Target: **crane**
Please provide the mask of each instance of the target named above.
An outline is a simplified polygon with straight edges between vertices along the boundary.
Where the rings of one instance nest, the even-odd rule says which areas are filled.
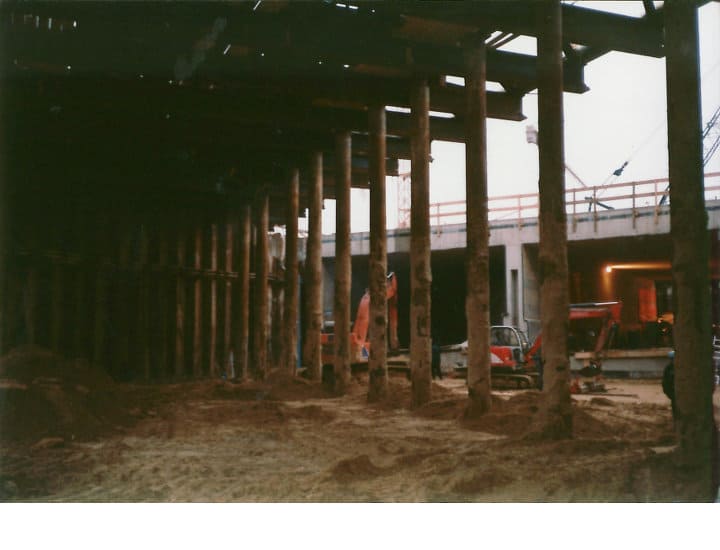
[[[538,144],[538,130],[532,125],[528,125],[526,128],[526,139],[527,143]],[[585,196],[584,198],[588,203],[588,211],[592,211],[592,205],[596,204],[601,207],[612,211],[615,208],[611,206],[598,201],[597,197],[593,196]],[[583,188],[588,189],[587,185],[578,174],[565,163],[564,166],[566,170]],[[615,175],[619,176],[624,168],[628,164],[625,162],[623,166],[614,172]]]
[[[705,167],[720,146],[720,104],[716,109],[703,130],[702,136],[703,148],[703,167]],[[668,185],[659,203],[662,206],[667,200],[670,186]]]

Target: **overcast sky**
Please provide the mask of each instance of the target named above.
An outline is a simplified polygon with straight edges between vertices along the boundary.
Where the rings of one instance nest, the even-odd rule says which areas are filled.
[[[618,182],[667,177],[667,154],[665,60],[612,52],[593,61],[585,68],[585,81],[591,90],[583,94],[564,93],[565,129],[565,162],[589,186],[606,183],[615,169],[629,160],[621,179],[612,178],[611,182]],[[537,192],[538,167],[537,147],[526,142],[526,125],[537,125],[537,94],[533,92],[525,97],[523,107],[527,120],[520,123],[488,119],[488,175],[490,196]],[[703,126],[720,104],[720,3],[711,2],[699,10],[703,119]],[[433,141],[432,148],[430,203],[465,199],[464,145]],[[369,203],[367,190],[353,190],[352,232],[367,231],[369,226]],[[578,5],[632,15],[643,15],[642,1],[632,2],[577,2]],[[396,227],[397,221],[396,178],[387,178],[388,228]],[[535,54],[535,38],[521,37],[501,49]],[[334,201],[326,201],[323,223],[323,233],[334,233]],[[705,168],[706,173],[720,171],[720,151]],[[567,172],[565,185],[569,188],[581,185]]]

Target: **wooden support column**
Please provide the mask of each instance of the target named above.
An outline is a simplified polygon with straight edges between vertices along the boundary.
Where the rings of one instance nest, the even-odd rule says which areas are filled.
[[[429,175],[430,144],[429,115],[430,94],[427,79],[422,79],[414,83],[411,92],[412,140],[411,189],[411,232],[410,255],[411,289],[410,322],[410,356],[413,406],[420,406],[431,401],[431,366],[432,354],[431,311],[431,285],[432,281],[429,203],[430,180]]]
[[[369,275],[370,310],[369,317],[369,341],[370,347],[368,365],[369,378],[368,401],[375,402],[387,397],[388,387],[387,354],[386,334],[387,328],[387,286],[386,282],[387,268],[385,162],[386,142],[386,113],[383,105],[371,105],[369,109],[369,141],[370,233]]]
[[[17,266],[10,266],[9,262],[5,261],[5,265],[1,266],[0,269],[4,269],[4,294],[2,297],[2,330],[0,352],[5,353],[14,347],[17,343],[17,339],[18,317],[20,305],[20,283],[17,270]],[[4,255],[3,260],[7,260],[11,255],[11,251],[7,250]]]
[[[203,229],[201,220],[198,220],[194,233],[194,260],[193,265],[195,272],[193,276],[193,293],[194,297],[193,316],[193,345],[192,368],[193,376],[195,379],[202,377],[202,362],[203,358],[202,341],[202,279],[199,272],[202,268]]]
[[[104,227],[99,231],[95,243],[97,262],[95,269],[94,325],[93,334],[93,362],[97,365],[105,364],[107,356],[107,325],[109,301],[108,292],[109,279],[107,262],[108,260],[107,243],[112,241],[112,231],[108,223],[97,219],[97,223],[103,223]]]
[[[249,205],[243,205],[240,210],[239,245],[237,304],[235,309],[236,319],[234,337],[235,362],[236,376],[243,380],[247,380],[249,376],[249,362],[250,358],[249,347],[250,282],[250,274],[252,231],[252,220],[251,209]]]
[[[281,259],[271,254],[271,266],[269,283],[270,293],[270,305],[269,360],[272,370],[282,369],[282,363],[285,353],[283,313],[284,281],[280,280],[281,270],[280,272]]]
[[[713,378],[711,340],[711,301],[709,291],[709,254],[710,244],[704,196],[704,179],[703,175],[697,7],[691,2],[669,0],[665,4],[666,75],[671,231],[673,247],[672,274],[676,300],[675,323],[673,329],[675,348],[675,389],[677,416],[675,425],[680,444],[679,461],[690,470],[699,484],[697,499],[713,501],[715,494],[712,479],[712,466],[718,467],[717,448],[713,448],[712,439],[714,429],[712,411]]]
[[[227,379],[231,379],[235,377],[234,368],[234,360],[232,342],[232,333],[233,321],[232,313],[233,303],[232,294],[233,288],[231,278],[226,278],[224,282],[224,300],[223,333],[223,354],[222,358],[223,370]],[[225,244],[224,269],[227,274],[233,271],[234,224],[234,218],[227,213],[225,227]]]
[[[539,189],[539,269],[541,328],[543,341],[542,358],[544,365],[544,397],[534,428],[540,436],[555,439],[572,437],[572,411],[569,387],[568,326],[569,298],[567,252],[567,229],[565,203],[564,163],[563,93],[562,25],[561,5],[559,0],[538,3],[538,35]]]
[[[89,352],[87,344],[88,317],[87,290],[87,236],[85,218],[86,212],[80,211],[77,215],[75,226],[74,237],[76,251],[79,261],[75,268],[74,310],[74,324],[72,354],[76,358],[84,357],[89,358]]]
[[[323,160],[321,152],[314,152],[311,157],[310,167],[309,212],[306,262],[305,263],[305,301],[306,309],[303,346],[303,363],[307,368],[311,379],[320,380],[322,373],[321,342],[321,336],[323,321],[322,266],[322,212],[323,190]]]
[[[131,326],[130,313],[131,278],[129,268],[129,263],[131,239],[131,222],[122,224],[118,235],[119,241],[119,251],[118,255],[116,283],[113,295],[115,303],[116,322],[112,324],[115,328],[111,349],[114,362],[113,375],[124,380],[128,378],[128,369],[130,365],[130,330]]]
[[[143,379],[147,382],[151,377],[150,342],[150,312],[149,305],[150,291],[149,287],[150,281],[149,264],[148,266],[149,255],[148,226],[143,223],[140,227],[139,242],[139,248],[137,262],[138,283],[137,306],[136,316],[137,320],[136,330],[137,352],[136,357]]]
[[[218,259],[218,224],[212,223],[210,228],[211,232],[210,239],[210,268],[212,273],[210,283],[209,326],[209,375],[214,378],[218,375],[217,346],[218,335],[217,318],[217,281]]]
[[[298,262],[298,227],[299,205],[299,172],[298,168],[292,168],[288,181],[285,223],[286,229],[285,260],[285,278],[283,324],[284,356],[282,360],[282,368],[291,374],[295,374],[297,362],[297,330],[299,281]]]
[[[57,259],[53,261],[52,268],[51,299],[51,331],[50,338],[51,348],[57,353],[62,353],[63,315],[63,303],[64,289],[63,287],[65,266]]]
[[[88,317],[87,310],[86,272],[84,262],[76,267],[75,274],[74,303],[74,318],[72,356],[76,358],[87,357],[88,353],[87,349],[87,336],[86,336]]]
[[[186,262],[186,235],[183,225],[177,228],[176,243],[176,249],[177,271],[175,300],[175,340],[174,369],[175,379],[182,379],[185,375],[185,335],[186,297],[186,280],[183,272]]]
[[[168,376],[168,357],[169,335],[168,325],[169,321],[169,300],[168,296],[169,292],[168,261],[168,237],[167,222],[163,218],[158,234],[158,262],[157,287],[157,308],[156,327],[157,333],[156,352],[157,371],[161,380]]]
[[[23,295],[23,299],[25,332],[25,343],[29,345],[37,344],[37,310],[38,278],[38,270],[35,264],[35,258],[30,258],[30,262],[27,271]]]
[[[351,344],[350,340],[351,320],[351,284],[352,280],[351,253],[351,200],[351,135],[348,130],[336,134],[336,172],[335,176],[336,206],[335,276],[334,295],[334,390],[341,395],[346,392],[351,380]]]
[[[473,416],[485,414],[491,407],[490,327],[489,240],[487,174],[487,147],[486,124],[487,113],[486,94],[486,49],[482,37],[477,37],[475,43],[469,45],[466,54],[467,71],[465,84],[467,108],[466,139],[466,183],[467,223],[466,273],[467,279],[466,310],[468,345],[468,365],[467,380],[469,400],[467,414]]]
[[[266,189],[260,189],[256,195],[254,208],[255,214],[256,242],[254,296],[253,353],[254,357],[253,367],[258,378],[262,380],[267,375],[268,365],[267,357],[269,320],[268,295],[268,277],[269,273],[268,240],[269,212],[269,201]]]

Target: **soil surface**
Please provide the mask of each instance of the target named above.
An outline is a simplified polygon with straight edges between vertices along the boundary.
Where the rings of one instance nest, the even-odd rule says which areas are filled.
[[[540,394],[535,390],[495,390],[492,411],[479,420],[465,421],[466,381],[449,377],[433,383],[433,402],[414,410],[410,406],[410,383],[402,376],[391,377],[389,400],[372,406],[366,402],[367,378],[359,374],[347,396],[335,397],[320,384],[276,374],[261,384],[212,381],[162,385],[118,385],[88,364],[65,363],[45,350],[17,350],[0,360],[0,501],[105,502],[321,502],[326,501],[413,502],[474,501],[497,502],[602,502],[695,501],[698,493],[673,464],[675,441],[669,404],[656,380],[606,380],[607,394],[573,396],[574,438],[566,441],[531,442],[522,438],[536,410]]]

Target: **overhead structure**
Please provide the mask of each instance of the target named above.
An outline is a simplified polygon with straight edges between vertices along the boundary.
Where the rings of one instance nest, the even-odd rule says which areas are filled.
[[[192,202],[252,196],[255,185],[270,184],[270,223],[283,223],[284,203],[273,199],[284,195],[285,172],[281,166],[311,150],[325,151],[324,197],[334,198],[334,132],[352,131],[352,185],[368,186],[367,106],[372,103],[409,108],[411,79],[418,73],[430,75],[430,138],[464,142],[465,95],[461,86],[446,84],[446,76],[464,75],[462,43],[466,36],[505,33],[537,35],[533,2],[483,2],[454,4],[426,2],[252,2],[218,3],[60,2],[56,3],[4,2],[0,8],[0,26],[4,40],[2,74],[5,111],[14,113],[13,122],[3,125],[12,135],[6,146],[14,160],[9,169],[43,181],[72,178],[90,197],[135,194],[139,200],[165,201],[171,192],[175,201]],[[637,19],[564,4],[564,90],[579,93],[586,91],[583,68],[588,61],[609,50],[663,56],[662,24],[654,14]],[[487,93],[488,117],[522,121],[522,96],[537,87],[536,57],[488,47],[487,80],[500,83],[505,91]],[[396,174],[398,158],[410,158],[411,117],[409,113],[387,112],[387,174]],[[302,174],[300,209],[307,207],[309,174]],[[42,164],[35,161],[40,146],[44,152]],[[103,173],[102,186],[95,181],[97,173]]]
[[[519,36],[537,37],[542,28],[539,2],[300,2],[255,0],[247,2],[3,2],[0,7],[2,118],[2,281],[2,350],[31,341],[107,364],[118,378],[174,378],[224,375],[263,376],[277,361],[274,326],[291,335],[295,305],[288,303],[287,320],[278,324],[283,291],[295,276],[295,251],[280,251],[266,232],[277,224],[293,228],[287,213],[306,211],[316,221],[324,199],[339,197],[343,210],[339,254],[348,255],[349,186],[372,189],[372,260],[381,284],[373,284],[374,326],[383,331],[386,242],[384,233],[385,175],[397,175],[401,158],[414,161],[413,174],[425,174],[430,140],[467,141],[469,129],[481,130],[485,117],[521,122],[523,96],[538,87],[540,77],[536,55],[508,52],[506,45]],[[642,18],[621,15],[560,3],[562,59],[561,92],[585,93],[584,65],[611,50],[661,58],[664,54],[662,9],[647,1]],[[330,306],[319,301],[319,266],[313,244],[304,262],[302,300],[313,299],[311,334],[300,333],[317,377],[317,333]],[[500,92],[477,88],[474,101],[458,77],[473,75],[467,64],[468,46],[483,47],[483,81],[498,83]],[[429,300],[418,299],[415,313],[423,356],[429,348]],[[371,330],[371,363],[381,369],[385,361],[384,336]],[[349,320],[349,296],[335,296],[342,324]],[[483,166],[484,139],[476,138],[471,165]],[[90,320],[67,338],[62,329],[70,318]],[[336,292],[349,293],[350,272],[344,268]],[[426,237],[415,248],[419,264],[426,266]],[[320,242],[321,224],[311,222],[308,242]],[[383,394],[386,374],[376,371],[376,395]],[[337,375],[347,381],[347,361],[338,358]],[[425,294],[432,278],[427,273],[415,281]],[[288,184],[288,174],[297,174],[298,190]],[[478,253],[483,254],[486,239],[480,234]],[[418,82],[422,82],[423,102],[418,101]]]

